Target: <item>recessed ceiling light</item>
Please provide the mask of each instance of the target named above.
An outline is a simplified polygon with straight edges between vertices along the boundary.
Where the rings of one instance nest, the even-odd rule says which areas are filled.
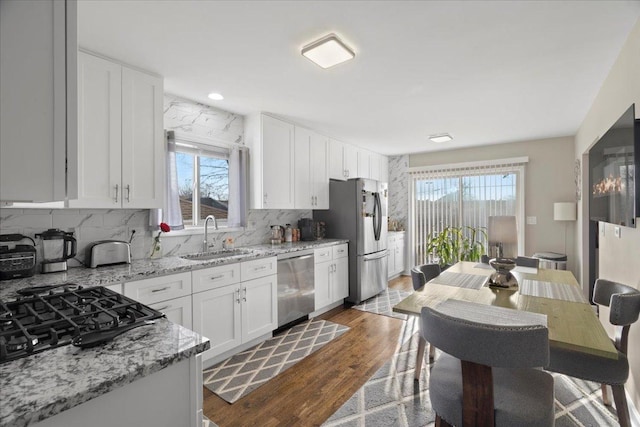
[[[447,133],[444,133],[440,134],[431,135],[427,138],[433,142],[438,143],[442,143],[451,141],[453,139],[451,135]]]
[[[212,99],[213,100],[223,100],[224,98],[221,94],[217,93],[210,93],[209,95],[208,93],[208,98]]]
[[[321,67],[326,69],[351,59],[355,58],[355,53],[334,34],[332,33],[303,47],[301,53],[304,56]]]

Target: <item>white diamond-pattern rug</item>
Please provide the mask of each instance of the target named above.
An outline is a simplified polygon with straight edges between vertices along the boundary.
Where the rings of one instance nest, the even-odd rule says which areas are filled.
[[[407,315],[399,313],[395,313],[392,311],[392,307],[413,293],[411,292],[388,288],[375,296],[366,300],[360,304],[352,307],[359,310],[406,320],[407,319]]]
[[[307,356],[323,347],[331,341],[345,333],[350,327],[323,320],[310,320],[292,328],[281,334],[265,341],[252,348],[237,354],[214,366],[204,371],[204,386],[229,403],[233,403],[292,366]]]

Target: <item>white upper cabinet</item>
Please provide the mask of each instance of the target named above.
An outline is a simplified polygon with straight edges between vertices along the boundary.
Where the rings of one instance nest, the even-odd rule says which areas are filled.
[[[383,155],[380,155],[380,176],[379,181],[384,182],[389,182],[389,178],[388,157]]]
[[[329,170],[329,177],[332,179],[341,180],[345,180],[358,177],[358,148],[354,146],[334,139],[330,139],[329,156],[330,161]]]
[[[371,171],[371,164],[374,160],[373,155],[369,150],[359,149],[357,153],[358,165],[358,177],[363,178],[368,178],[368,179],[372,178]]]
[[[79,103],[78,122],[78,198],[69,201],[69,207],[104,208],[157,208],[162,207],[164,197],[165,155],[162,102],[163,86],[162,78],[125,67],[120,64],[80,51],[78,81]]]
[[[0,200],[7,201],[47,202],[64,200],[67,195],[75,197],[75,167],[71,164],[67,175],[66,160],[75,161],[76,139],[76,118],[77,10],[75,1],[42,0],[38,1],[2,1],[0,16],[0,115]]]
[[[295,195],[295,209],[327,209],[329,206],[329,184],[327,158],[328,156],[328,138],[318,134],[311,130],[297,126],[295,128],[295,177],[294,181]]]
[[[256,114],[245,117],[245,135],[247,144],[250,148],[251,158],[250,164],[251,182],[250,189],[251,209],[294,209],[294,157],[295,151],[294,142],[294,125],[263,114]]]

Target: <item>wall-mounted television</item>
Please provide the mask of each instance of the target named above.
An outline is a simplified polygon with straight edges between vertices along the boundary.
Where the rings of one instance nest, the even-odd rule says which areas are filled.
[[[628,227],[636,227],[636,217],[640,215],[640,189],[636,182],[636,174],[640,167],[640,120],[636,120],[634,105],[631,106],[598,141],[589,151],[590,175],[589,173],[590,197],[589,217],[593,221],[601,221]]]

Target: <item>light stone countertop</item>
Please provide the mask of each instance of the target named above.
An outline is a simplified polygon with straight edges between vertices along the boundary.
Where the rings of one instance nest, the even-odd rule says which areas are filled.
[[[58,347],[0,365],[0,426],[25,426],[52,416],[122,386],[156,372],[172,364],[193,356],[210,348],[209,339],[163,318],[156,321],[156,324],[135,329],[99,347],[82,349],[69,345]],[[86,268],[74,268],[62,273],[38,274],[33,277],[0,282],[0,300],[9,301],[17,297],[17,290],[32,286],[72,283],[88,287],[114,284],[265,257],[302,250],[347,243],[345,239],[325,239],[320,241],[287,243],[278,246],[262,245],[242,247],[252,252],[208,261],[194,261],[176,257],[170,257],[154,260],[137,260],[128,265],[106,266],[94,269]]]

